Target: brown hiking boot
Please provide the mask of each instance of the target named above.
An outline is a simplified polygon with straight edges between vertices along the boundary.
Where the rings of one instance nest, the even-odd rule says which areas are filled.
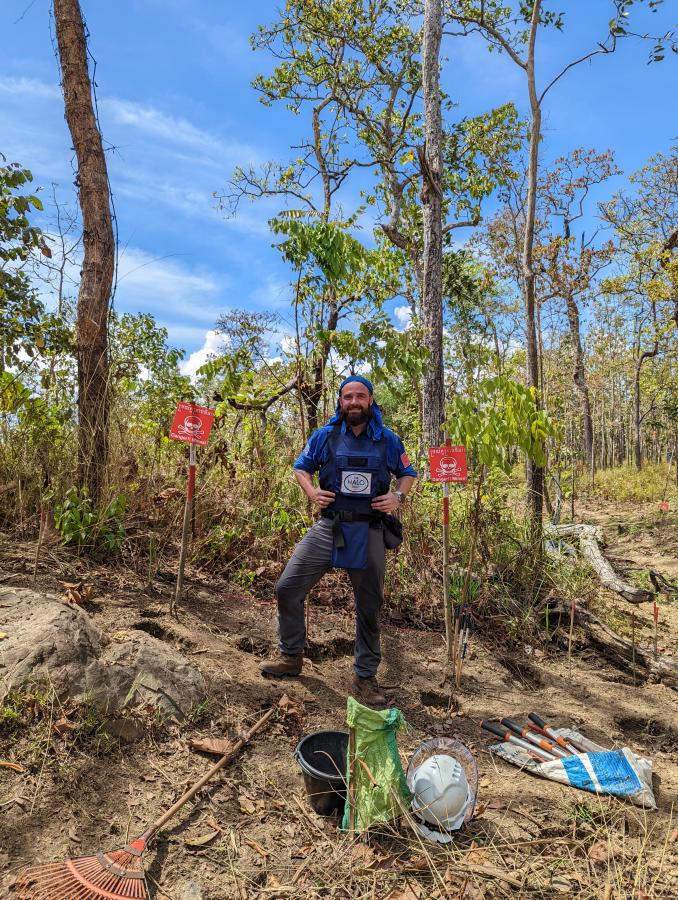
[[[301,673],[303,664],[303,654],[300,653],[292,655],[279,652],[277,656],[262,663],[260,669],[263,676],[280,677],[289,676],[293,677],[297,676]]]
[[[366,677],[366,678],[354,675],[351,690],[351,695],[362,705],[374,708],[386,707],[386,697],[381,690],[375,676]]]

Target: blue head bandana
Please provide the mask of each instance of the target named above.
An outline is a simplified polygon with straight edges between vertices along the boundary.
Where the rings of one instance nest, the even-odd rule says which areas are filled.
[[[341,394],[342,389],[348,384],[354,382],[358,382],[367,388],[371,396],[374,392],[372,383],[365,377],[358,375],[350,375],[343,380],[339,388],[339,394]]]
[[[374,401],[371,407],[372,415],[367,427],[367,432],[370,437],[376,440],[381,439],[383,428],[383,421],[380,407]],[[344,386],[352,382],[358,382],[365,386],[368,390],[371,396],[373,395],[373,385],[368,379],[358,375],[351,375],[344,379],[339,388],[339,397]],[[342,421],[341,414],[341,403],[338,397],[335,413],[328,422],[327,425],[335,425]],[[342,423],[342,430],[346,430],[346,424]]]

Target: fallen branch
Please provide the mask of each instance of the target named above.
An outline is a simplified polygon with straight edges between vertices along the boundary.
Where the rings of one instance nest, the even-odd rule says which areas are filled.
[[[547,535],[554,537],[578,537],[580,550],[583,556],[596,573],[604,587],[618,594],[631,603],[637,604],[655,601],[655,595],[653,591],[637,587],[625,581],[617,574],[601,552],[599,542],[602,538],[600,527],[588,525],[568,525],[554,527],[547,530]]]

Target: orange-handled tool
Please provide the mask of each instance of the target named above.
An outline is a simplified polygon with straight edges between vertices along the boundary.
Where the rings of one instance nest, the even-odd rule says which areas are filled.
[[[497,724],[486,720],[480,724],[483,729],[499,737],[504,741],[517,745],[546,762],[558,759],[555,755],[543,749],[537,747],[522,738],[515,736],[512,732]]]
[[[510,719],[505,718],[501,720],[502,725],[508,728],[515,734],[523,738],[533,744],[540,747],[555,756],[562,757],[569,756],[570,754],[549,740],[544,737],[539,737],[536,733],[532,732]]]
[[[553,727],[547,723],[539,716],[536,713],[530,712],[527,717],[538,726],[542,731],[562,748],[575,755],[581,755],[581,751],[568,742],[567,740],[557,733]]]

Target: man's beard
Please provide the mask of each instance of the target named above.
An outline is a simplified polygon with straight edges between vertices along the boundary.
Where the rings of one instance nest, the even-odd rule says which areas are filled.
[[[371,406],[364,409],[352,409],[348,411],[342,410],[341,415],[342,420],[346,422],[351,428],[368,422],[372,416],[372,411]]]

